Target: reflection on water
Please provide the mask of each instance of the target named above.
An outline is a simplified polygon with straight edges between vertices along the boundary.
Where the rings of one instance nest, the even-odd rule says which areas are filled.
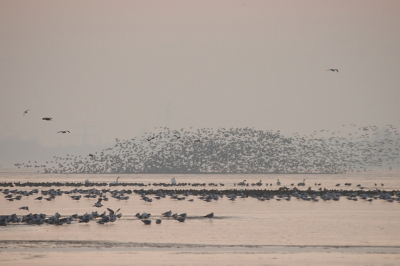
[[[400,247],[400,232],[399,228],[400,212],[400,204],[396,202],[391,203],[383,200],[367,201],[350,201],[343,198],[338,201],[306,201],[293,198],[289,201],[260,201],[254,198],[238,198],[233,202],[224,197],[216,201],[206,202],[195,196],[188,196],[185,200],[179,201],[168,197],[150,202],[143,201],[138,194],[131,194],[129,200],[117,200],[112,197],[99,208],[91,207],[98,200],[83,198],[77,201],[64,194],[51,201],[35,201],[33,196],[24,197],[19,201],[8,202],[4,198],[0,200],[1,204],[0,215],[11,214],[24,215],[29,212],[17,208],[28,205],[31,212],[52,215],[57,212],[63,215],[82,214],[96,210],[100,213],[109,208],[115,210],[121,207],[122,217],[114,223],[104,225],[93,223],[86,224],[74,222],[69,225],[56,226],[44,224],[39,226],[21,225],[12,225],[0,228],[1,241],[0,247],[27,248],[40,247],[42,251],[51,246],[69,247],[86,246],[123,248],[127,250],[144,251],[141,247],[152,248],[170,248],[180,244],[180,248],[198,248],[226,248],[233,245],[237,248],[257,248],[257,252],[273,252],[264,248],[271,246],[285,247],[287,252],[294,252],[302,246],[307,247],[373,247]],[[400,188],[399,172],[392,171],[339,175],[120,175],[120,182],[142,182],[146,184],[170,181],[171,177],[175,177],[178,183],[224,183],[224,187],[199,187],[195,189],[204,189],[260,188],[251,184],[261,180],[263,184],[262,189],[270,189],[272,183],[272,189],[277,189],[276,181],[279,177],[282,186],[290,187],[292,183],[296,184],[305,179],[306,186],[298,188],[303,190],[320,188],[314,185],[320,183],[322,188],[356,190],[359,183],[366,191],[374,189],[396,190]],[[58,182],[85,182],[83,180],[113,182],[118,175],[47,175],[27,172],[3,171],[0,178],[0,182],[13,181]],[[134,215],[139,212],[151,213],[151,220],[162,219],[162,224],[145,225]],[[170,210],[174,213],[187,213],[187,220],[181,223],[171,218],[163,218],[160,214]],[[250,186],[240,187],[234,185],[244,180]],[[212,211],[216,218],[210,219],[202,217]],[[398,249],[394,249],[385,253],[398,254]],[[27,187],[16,187],[28,191],[34,188]],[[74,187],[60,187],[61,190],[70,190]],[[160,189],[151,185],[143,189]],[[127,189],[141,189],[138,187],[123,187]],[[350,187],[343,185],[347,182],[353,183]],[[297,249],[289,251],[290,246]],[[122,186],[110,189],[122,189]],[[16,240],[23,240],[28,242],[20,242]],[[188,199],[195,199],[191,203]]]

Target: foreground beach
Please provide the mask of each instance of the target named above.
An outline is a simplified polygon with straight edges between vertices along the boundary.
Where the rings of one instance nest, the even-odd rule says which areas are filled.
[[[55,260],[60,265],[92,265],[133,265],[137,264],[144,265],[260,265],[378,265],[398,265],[400,261],[400,247],[372,247],[296,246],[265,246],[245,247],[241,246],[221,247],[207,247],[176,245],[169,247],[155,247],[151,245],[134,245],[130,247],[67,247],[58,243],[47,244],[35,243],[18,243],[17,245],[24,244],[23,248],[16,248],[10,247],[0,252],[0,262],[5,263],[11,263],[15,265],[24,265],[28,263],[32,265],[54,265]]]

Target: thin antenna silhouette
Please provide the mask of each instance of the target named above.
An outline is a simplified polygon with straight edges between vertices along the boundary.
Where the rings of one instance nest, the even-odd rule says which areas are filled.
[[[87,144],[88,136],[94,135],[92,136],[97,136],[100,134],[88,134],[87,132],[89,127],[98,127],[96,126],[92,126],[88,125],[85,123],[84,125],[76,126],[75,127],[83,128],[83,134],[81,134],[83,137],[83,145],[86,145]]]

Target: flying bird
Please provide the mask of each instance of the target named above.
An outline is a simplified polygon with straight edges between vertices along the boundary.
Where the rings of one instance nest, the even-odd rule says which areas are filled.
[[[120,207],[115,213],[112,209],[108,208],[107,209],[110,213],[111,216],[115,216],[115,214],[117,214],[120,209]]]
[[[23,116],[26,114],[27,114],[30,109],[28,109],[24,111]]]
[[[154,137],[150,137],[146,140],[149,141],[150,141],[156,138],[156,136],[152,136]]]
[[[71,132],[67,130],[63,131],[65,130],[57,132],[58,133],[63,133],[61,134],[69,133]]]
[[[329,69],[326,71],[329,71],[336,72],[334,71],[339,72],[338,69]]]
[[[44,118],[41,119],[47,121],[52,121],[52,118],[48,117],[44,117]]]

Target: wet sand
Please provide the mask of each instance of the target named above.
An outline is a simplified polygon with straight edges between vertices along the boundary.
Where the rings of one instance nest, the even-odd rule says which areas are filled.
[[[380,265],[399,265],[400,261],[399,248],[331,247],[304,247],[272,246],[270,247],[255,247],[251,248],[239,247],[223,248],[219,247],[187,248],[183,247],[159,248],[144,247],[116,248],[67,248],[63,247],[43,248],[15,248],[0,251],[0,263],[5,265],[11,263],[15,265],[40,265],[47,266],[54,265],[55,261],[59,265],[143,265],[258,265]]]

